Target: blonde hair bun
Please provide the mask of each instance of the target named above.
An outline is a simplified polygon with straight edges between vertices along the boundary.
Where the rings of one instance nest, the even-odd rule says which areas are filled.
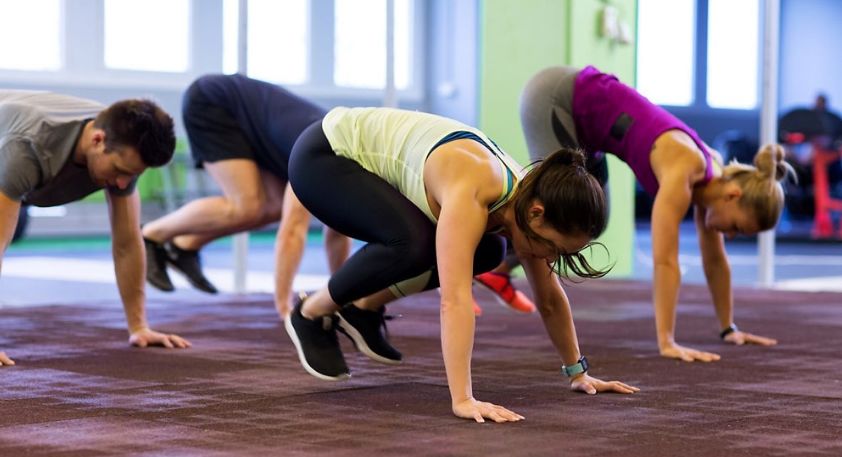
[[[795,176],[795,172],[791,165],[784,160],[784,150],[782,146],[778,144],[773,143],[762,146],[756,155],[753,162],[761,175],[766,176],[777,181],[781,181],[789,176]]]

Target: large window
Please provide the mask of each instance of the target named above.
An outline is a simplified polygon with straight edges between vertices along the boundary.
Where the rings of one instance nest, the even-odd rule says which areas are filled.
[[[292,84],[337,89],[383,89],[386,82],[386,0],[335,0],[331,2],[313,2],[309,0],[248,0],[247,43],[249,76],[284,84]],[[420,84],[413,79],[415,62],[419,56],[416,52],[415,24],[420,23],[414,0],[394,0],[394,76],[397,89],[407,89]],[[225,73],[232,73],[238,70],[238,0],[224,0],[224,39],[223,60]],[[310,20],[316,7],[320,8],[316,20]]]
[[[61,48],[60,44],[63,31],[62,22],[62,3],[58,0],[0,0],[0,69],[37,71],[50,70],[58,70],[62,64]]]
[[[695,0],[638,0],[638,9],[637,89],[654,103],[664,105],[688,105],[693,102],[695,15]]]
[[[386,79],[386,0],[157,0],[0,0],[0,80],[19,85],[52,87],[69,84],[80,87],[116,87],[181,89],[198,76],[209,73],[233,73],[238,71],[240,7],[245,6],[247,73],[252,77],[290,86],[304,96],[363,100],[374,104],[381,98]],[[392,0],[394,4],[394,78],[402,98],[416,100],[423,98],[424,2],[416,0]]]
[[[375,89],[386,87],[386,0],[335,0],[334,81],[338,86],[369,88]],[[411,48],[410,7],[409,0],[395,0],[394,19],[394,28],[395,86],[400,89],[405,89],[409,85]]]
[[[302,84],[308,80],[309,32],[309,0],[248,0],[247,34],[246,38],[247,50],[248,74],[252,77],[278,83],[293,84]],[[237,0],[225,0],[224,64],[226,74],[238,71],[238,26],[239,12]]]
[[[717,108],[748,109],[756,109],[758,102],[759,32],[759,0],[708,0],[707,93],[707,102],[709,106]]]
[[[145,0],[141,1],[105,0],[104,7],[104,60],[106,68],[166,72],[185,72],[189,69],[190,5],[189,0]]]

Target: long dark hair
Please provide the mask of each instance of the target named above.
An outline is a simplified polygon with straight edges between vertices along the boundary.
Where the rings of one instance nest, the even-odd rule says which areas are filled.
[[[530,242],[536,242],[557,249],[553,243],[541,237],[531,229],[528,223],[528,213],[533,201],[537,200],[544,205],[544,221],[561,234],[576,235],[586,235],[591,239],[597,238],[606,228],[608,215],[604,191],[595,177],[589,174],[585,166],[585,156],[580,150],[562,148],[543,159],[532,163],[529,170],[518,185],[517,192],[513,199],[516,224]],[[550,268],[559,276],[569,277],[569,271],[582,278],[597,278],[605,276],[611,268],[599,270],[590,265],[582,252],[560,253],[558,261],[550,263]],[[591,242],[585,248],[591,248],[595,245],[605,246],[600,243]]]

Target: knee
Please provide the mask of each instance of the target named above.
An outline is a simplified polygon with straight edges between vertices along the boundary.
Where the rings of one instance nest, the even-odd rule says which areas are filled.
[[[246,198],[244,199],[228,200],[228,212],[227,216],[234,224],[242,226],[253,226],[257,225],[263,220],[264,216],[265,204],[263,200],[259,198]]]

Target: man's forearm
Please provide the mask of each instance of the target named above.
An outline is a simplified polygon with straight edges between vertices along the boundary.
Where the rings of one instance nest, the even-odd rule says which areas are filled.
[[[144,286],[145,260],[142,245],[138,244],[132,248],[121,249],[116,246],[113,251],[115,266],[115,272],[119,291],[123,304],[129,332],[132,333],[148,327],[145,310],[145,290]]]

